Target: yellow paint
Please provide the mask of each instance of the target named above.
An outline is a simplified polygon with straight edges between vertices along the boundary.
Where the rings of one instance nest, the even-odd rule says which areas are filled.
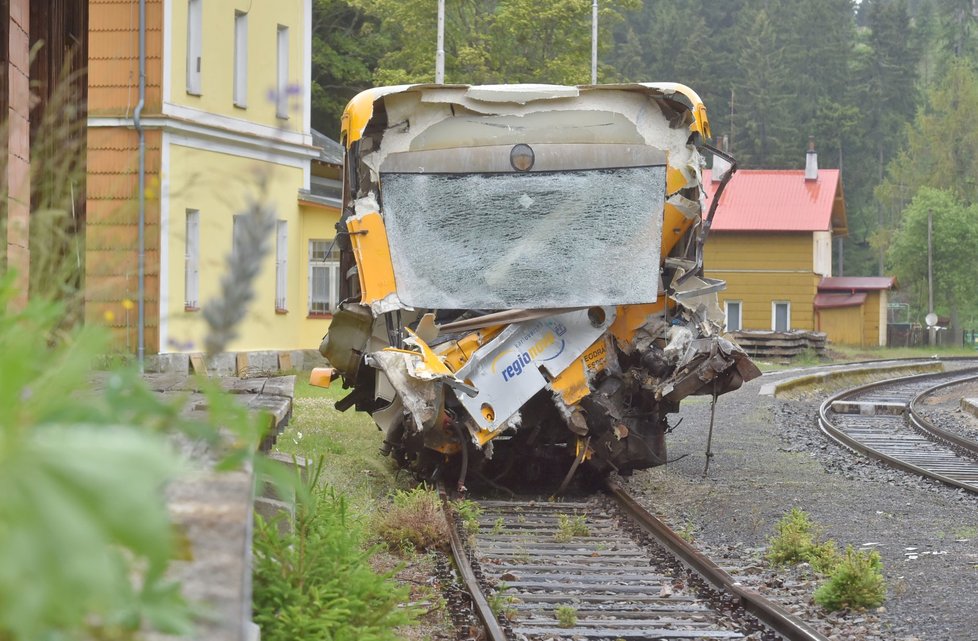
[[[466,335],[457,341],[443,343],[436,347],[436,351],[445,363],[453,372],[457,372],[471,357],[474,352],[494,338],[504,329],[505,325],[501,325],[481,329]]]
[[[309,284],[308,272],[309,246],[311,240],[331,240],[337,231],[335,225],[339,219],[339,210],[324,208],[320,206],[308,206],[300,204],[299,208],[300,218],[299,241],[296,257],[304,266],[297,276],[299,283],[299,302],[302,306],[299,325],[299,343],[306,349],[314,349],[319,345],[329,326],[330,319],[308,317]]]
[[[604,369],[607,363],[607,347],[603,337],[590,346],[586,351],[551,382],[551,387],[553,391],[561,395],[563,402],[568,405],[576,404],[590,393],[590,388],[588,384],[588,374],[594,371]]]
[[[373,106],[375,101],[381,94],[378,89],[368,89],[356,95],[347,105],[341,117],[341,137],[344,144],[348,147],[361,138],[364,130],[373,114]]]
[[[617,314],[615,320],[609,329],[611,333],[619,342],[626,343],[631,341],[636,330],[646,322],[651,315],[661,313],[665,308],[665,298],[663,297],[658,302],[649,304],[621,306],[617,308]]]
[[[675,206],[669,203],[665,203],[664,208],[663,226],[660,253],[660,258],[663,260],[667,257],[682,237],[692,224],[693,220],[687,217]]]
[[[424,363],[427,369],[434,374],[450,376],[454,377],[454,374],[426,343],[413,331],[409,328],[404,328],[414,340],[415,344],[419,349]]]
[[[228,345],[228,351],[304,349],[317,346],[322,333],[311,342],[303,337],[301,327],[307,320],[307,299],[303,289],[308,279],[308,246],[300,243],[302,237],[297,194],[304,178],[301,169],[211,151],[170,144],[169,206],[165,212],[167,252],[165,306],[167,342],[159,347],[161,352],[201,352],[206,331],[200,312],[185,312],[185,290],[186,210],[191,209],[200,211],[199,303],[201,307],[222,293],[220,279],[226,269],[226,258],[231,251],[233,216],[246,211],[250,202],[271,203],[276,219],[287,222],[287,314],[277,314],[275,308],[275,243],[261,264],[261,269],[254,283],[254,297],[248,308],[239,312],[238,337]],[[263,176],[264,189],[257,186],[256,173]]]
[[[186,0],[167,3],[171,10],[170,37],[170,99],[173,103],[217,114],[290,131],[302,131],[304,107],[302,91],[289,98],[288,118],[279,118],[276,114],[275,92],[277,81],[277,31],[279,25],[289,28],[288,84],[304,88],[310,80],[304,77],[303,40],[305,36],[304,11],[305,0],[282,0],[275,2],[256,2],[252,0],[207,0],[202,3],[202,47],[200,96],[187,93],[186,55],[187,51],[188,4]],[[246,108],[235,107],[233,95],[235,37],[235,11],[248,13],[248,63]]]
[[[347,224],[358,269],[363,303],[367,304],[384,299],[388,295],[396,292],[396,285],[389,246],[383,219],[378,212],[370,212],[357,219],[348,219]]]
[[[683,173],[678,169],[674,167],[669,167],[667,170],[666,183],[666,194],[671,195],[677,192],[687,186],[688,182]]]
[[[783,232],[749,233],[713,232],[708,238],[704,251],[704,261],[707,269],[716,271],[750,269],[755,270],[789,270],[813,273],[815,266],[813,236],[812,232]],[[723,216],[721,210],[717,216]]]
[[[672,85],[673,89],[687,98],[690,102],[693,108],[694,123],[690,126],[690,130],[701,134],[704,139],[712,138],[711,128],[708,120],[706,107],[696,92],[687,86],[677,83]]]
[[[852,346],[865,347],[863,328],[864,305],[848,307],[817,310],[819,330],[826,333],[829,341],[833,344],[848,345]]]
[[[313,368],[310,374],[309,385],[324,388],[328,388],[333,380],[339,375],[335,368]]]

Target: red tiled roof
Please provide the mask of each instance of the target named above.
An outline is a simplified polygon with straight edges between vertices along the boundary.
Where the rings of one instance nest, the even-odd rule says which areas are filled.
[[[844,204],[836,205],[837,194],[841,198],[840,172],[836,169],[820,169],[818,180],[806,182],[803,170],[740,170],[736,172],[723,192],[711,229],[715,231],[831,231],[834,226],[841,229],[846,227]],[[712,181],[711,170],[704,170],[703,181],[708,196],[707,207],[711,205],[714,192],[720,183]],[[833,216],[833,207],[839,207],[835,222]]]
[[[814,309],[838,308],[863,305],[868,295],[864,292],[850,294],[836,293],[818,293],[814,299]]]
[[[884,290],[893,289],[896,285],[896,281],[894,277],[882,276],[884,277],[823,277],[818,286],[818,291],[851,291],[849,292]]]

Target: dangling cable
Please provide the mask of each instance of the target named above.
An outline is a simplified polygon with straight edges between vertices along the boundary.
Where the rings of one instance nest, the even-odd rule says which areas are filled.
[[[718,398],[717,389],[717,381],[714,379],[710,421],[708,435],[706,454],[706,460],[703,475],[705,478],[707,475],[711,459],[713,457],[712,448],[712,437],[714,424],[716,403]]]
[[[464,495],[466,489],[464,484],[467,473],[468,463],[468,451],[466,439],[464,437],[462,427],[456,422],[454,425],[462,447],[462,465],[456,489],[459,495]]]
[[[576,457],[570,468],[558,489],[556,495],[562,494],[572,479],[576,471],[585,458],[588,450],[590,439],[589,435],[584,441],[579,453]],[[580,439],[578,439],[578,443],[580,446]]]

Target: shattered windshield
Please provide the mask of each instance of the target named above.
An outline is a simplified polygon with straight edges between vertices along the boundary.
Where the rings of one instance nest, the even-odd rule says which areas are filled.
[[[665,184],[665,166],[652,166],[527,173],[482,173],[448,174],[382,173],[381,196],[399,297],[406,304],[418,308],[489,309],[572,307],[646,303],[656,300]]]

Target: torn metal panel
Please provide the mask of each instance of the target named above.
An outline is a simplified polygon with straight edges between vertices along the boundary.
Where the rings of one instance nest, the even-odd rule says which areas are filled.
[[[458,400],[468,411],[480,428],[491,431],[514,414],[528,400],[547,385],[548,379],[557,376],[572,363],[600,337],[615,319],[615,308],[608,307],[577,311],[511,325],[492,341],[478,350],[463,368],[456,375],[479,390],[475,397],[456,393]]]

